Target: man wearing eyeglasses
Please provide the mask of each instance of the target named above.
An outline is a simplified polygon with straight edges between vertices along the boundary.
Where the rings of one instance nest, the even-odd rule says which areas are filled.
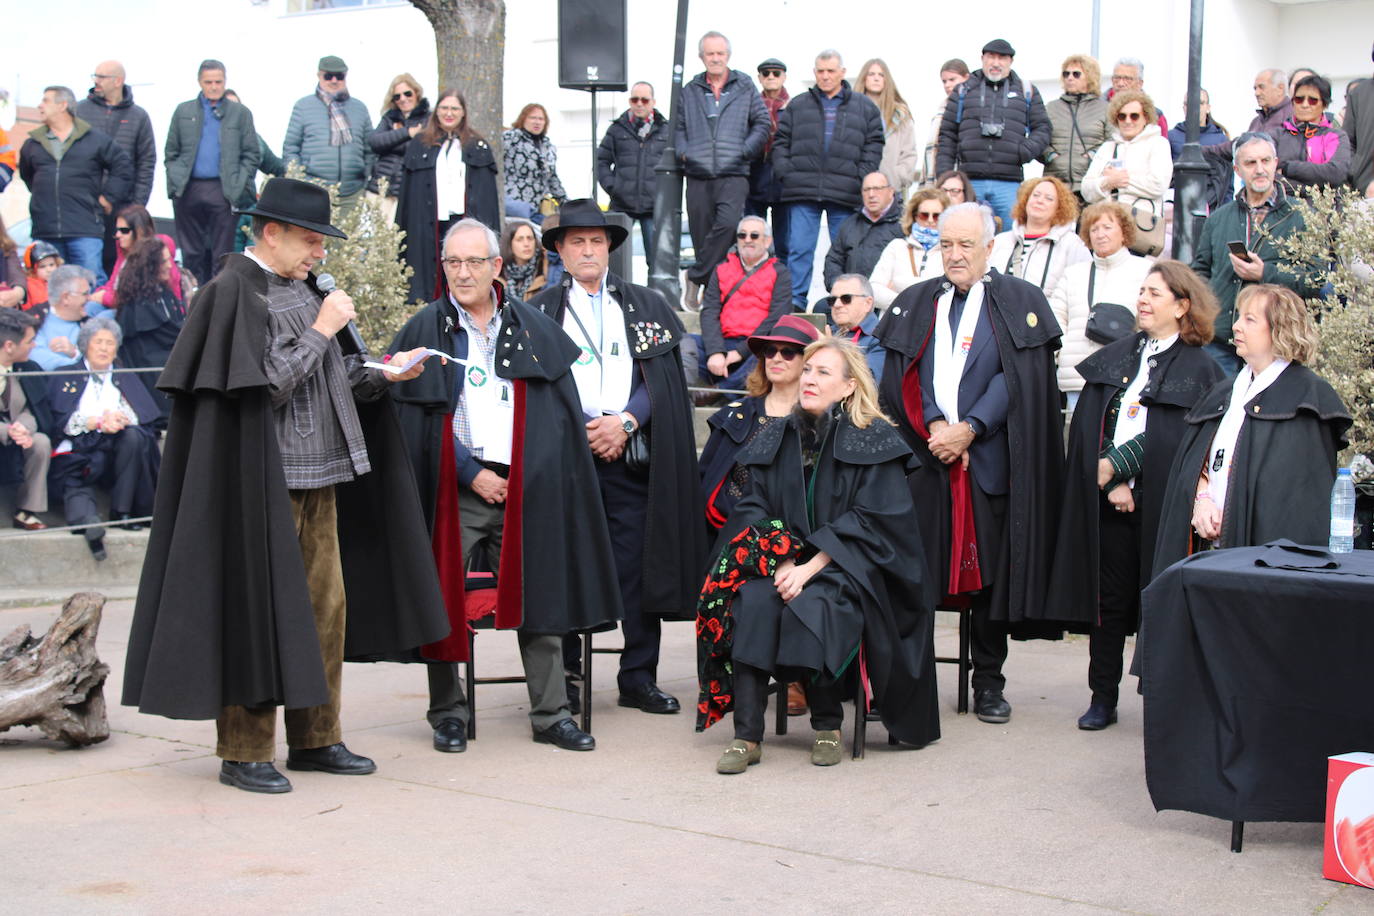
[[[351,208],[364,190],[377,156],[366,139],[373,130],[370,115],[364,103],[350,96],[347,86],[348,67],[341,57],[330,55],[319,59],[316,91],[296,101],[289,121],[281,155],[287,164],[298,162],[303,166],[308,177],[338,186],[338,206],[345,211]]]
[[[690,335],[699,347],[697,362],[699,374],[718,388],[742,389],[756,362],[746,342],[753,335],[770,333],[778,318],[790,311],[791,283],[788,268],[769,254],[770,229],[762,217],[746,216],[738,224],[735,248],[711,274],[701,303],[701,335]]]
[[[184,265],[202,286],[218,273],[221,257],[234,249],[234,233],[238,220],[232,209],[247,194],[262,158],[251,110],[226,96],[226,65],[215,59],[205,59],[198,68],[198,80],[201,90],[197,98],[181,103],[172,115],[164,150],[164,168]]]
[[[1061,71],[1062,96],[1045,104],[1051,127],[1051,139],[1038,159],[1045,165],[1045,174],[1062,180],[1082,202],[1081,185],[1096,150],[1112,133],[1107,114],[1108,103],[1100,96],[1100,69],[1096,60],[1088,55],[1074,54],[1064,60]]]
[[[502,265],[496,233],[475,219],[462,219],[448,230],[442,244],[445,293],[411,318],[392,341],[391,353],[430,346],[466,362],[449,362],[393,389],[426,517],[453,630],[447,639],[423,649],[431,694],[428,715],[435,750],[452,754],[466,750],[470,709],[456,662],[470,660],[464,586],[469,560],[496,575],[495,628],[516,630],[527,687],[533,741],[575,751],[593,751],[596,742],[572,721],[564,676],[562,638],[565,633],[611,627],[622,615],[611,543],[572,368],[583,352],[549,317],[514,297],[496,280]]]
[[[74,113],[93,127],[112,138],[131,160],[134,170],[134,184],[125,200],[100,199],[105,225],[102,264],[108,274],[116,258],[114,227],[116,216],[123,207],[130,204],[146,205],[150,197],[156,162],[156,145],[150,119],[146,111],[134,103],[132,90],[125,85],[126,72],[120,61],[110,60],[99,63],[91,75],[94,84],[87,97],[77,102]]]
[[[880,317],[874,310],[875,300],[871,283],[866,274],[846,273],[836,278],[831,286],[829,297],[829,327],[833,336],[846,338],[857,345],[863,352],[877,384],[881,383],[886,352],[874,334]]]
[[[654,169],[667,142],[667,120],[655,107],[654,90],[650,83],[640,81],[632,86],[628,109],[619,116],[606,131],[597,151],[597,181],[610,197],[610,210],[625,213],[639,223],[645,252],[653,251],[653,211],[657,180]]]
[[[902,206],[888,178],[880,171],[875,170],[863,177],[861,188],[861,207],[841,224],[839,231],[826,256],[824,270],[824,280],[827,287],[831,288],[842,274],[871,274],[888,243],[904,236],[901,224]]]

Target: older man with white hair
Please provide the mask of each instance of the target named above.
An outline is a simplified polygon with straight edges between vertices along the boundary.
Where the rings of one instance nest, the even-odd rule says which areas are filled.
[[[731,389],[743,388],[745,379],[756,363],[746,341],[752,335],[770,333],[777,319],[788,312],[792,289],[789,269],[770,253],[771,229],[761,216],[746,216],[738,223],[735,247],[710,275],[702,301],[701,316],[701,334],[692,336],[699,347],[698,366],[701,375],[719,387]]]
[[[1287,93],[1287,75],[1282,69],[1270,68],[1261,71],[1256,75],[1253,88],[1257,105],[1256,116],[1249,125],[1248,131],[1270,133],[1281,128],[1284,122],[1293,118],[1293,104]]]
[[[1044,625],[1046,590],[1063,461],[1054,358],[1061,333],[1044,294],[1032,284],[988,268],[994,231],[991,217],[975,203],[946,209],[939,222],[945,276],[918,283],[897,296],[875,333],[888,352],[879,393],[885,410],[897,423],[920,463],[909,478],[935,591],[950,603],[972,607],[971,648],[976,715],[984,722],[1007,723],[1012,709],[1003,696],[1007,637],[1032,638],[1054,632]]]

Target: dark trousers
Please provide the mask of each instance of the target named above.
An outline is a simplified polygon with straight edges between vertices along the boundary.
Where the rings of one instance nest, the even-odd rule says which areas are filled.
[[[118,212],[125,204],[114,202],[111,211],[107,213],[102,213],[104,228],[102,240],[102,256],[101,261],[104,271],[108,275],[112,272],[117,256],[117,247],[114,230]]]
[[[182,195],[173,200],[175,227],[182,254],[183,266],[191,271],[200,285],[208,282],[217,272],[219,258],[234,249],[234,236],[237,220],[230,203],[224,196],[220,179],[193,179],[189,180]]]
[[[346,602],[339,549],[335,495],[333,486],[316,489],[290,491],[291,506],[299,542],[329,696],[327,703],[318,706],[286,709],[284,715],[288,747],[295,749],[326,747],[343,741],[340,723],[342,662],[345,642]],[[226,706],[217,719],[217,754],[221,759],[244,762],[270,762],[274,759],[277,707]]]
[[[735,241],[735,235],[749,189],[748,179],[742,175],[709,179],[688,178],[686,182],[686,202],[689,228],[695,252],[695,263],[686,276],[704,289],[714,268],[722,262]]]
[[[973,596],[970,626],[970,655],[973,668],[971,684],[975,691],[986,689],[1003,690],[1006,684],[1002,669],[1008,654],[1009,625],[1006,619],[993,620],[991,610],[995,602],[1006,602],[1005,592],[1010,563],[1010,534],[1007,530],[1008,497],[984,494],[980,489],[975,497],[975,515],[979,538],[980,560],[986,585],[983,590]]]
[[[769,217],[771,209],[771,225],[773,237],[773,252],[780,262],[787,263],[788,253],[788,216],[786,208],[780,202],[770,202],[761,198],[751,196],[746,201],[744,214],[750,216]]]
[[[769,672],[736,661],[734,665],[734,688],[735,692],[734,713],[735,738],[753,742],[762,742],[765,730]],[[824,685],[817,685],[810,676],[802,676],[801,681],[807,698],[812,728],[817,731],[840,730],[843,720],[842,691],[840,682],[834,681]],[[784,673],[781,678],[786,681],[791,679]]]
[[[625,616],[622,622],[624,648],[620,660],[618,686],[623,691],[656,681],[660,650],[661,619],[643,611],[641,606],[643,558],[645,549],[648,480],[629,474],[622,458],[613,462],[596,461],[601,493],[607,519]],[[564,638],[564,660],[566,670],[576,673],[581,671],[580,641],[574,634]]]
[[[117,433],[100,435],[99,445],[93,449],[56,456],[52,461],[48,488],[62,495],[65,519],[69,525],[98,520],[98,508],[94,490],[96,485],[109,485],[111,513],[144,515],[151,513],[155,482],[149,455],[158,447],[151,431],[141,426],[130,426]]]
[[[1118,703],[1119,686],[1123,671],[1123,655],[1126,636],[1136,627],[1139,610],[1141,545],[1141,514],[1138,502],[1136,511],[1129,513],[1117,512],[1102,495],[1100,512],[1099,611],[1098,621],[1090,630],[1090,658],[1088,679],[1093,701],[1114,709]]]

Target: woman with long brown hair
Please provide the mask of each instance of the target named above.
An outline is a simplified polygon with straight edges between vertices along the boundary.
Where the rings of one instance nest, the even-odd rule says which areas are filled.
[[[451,88],[442,92],[424,129],[407,144],[403,164],[403,176],[396,222],[406,233],[404,260],[411,266],[410,301],[428,302],[440,295],[443,273],[438,269],[441,241],[449,226],[464,218],[474,218],[495,229],[501,223],[494,153],[486,140],[469,126],[467,101],[459,90]]]
[[[883,121],[885,141],[879,169],[887,178],[901,200],[914,179],[918,164],[914,121],[909,107],[896,87],[889,67],[880,57],[865,62],[859,72],[862,92],[879,108]]]

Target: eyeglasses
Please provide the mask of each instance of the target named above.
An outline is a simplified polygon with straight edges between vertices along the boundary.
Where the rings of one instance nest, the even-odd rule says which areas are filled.
[[[759,348],[760,354],[766,359],[780,357],[784,360],[789,362],[801,355],[802,351],[794,347],[766,344]]]
[[[392,95],[391,100],[393,103],[398,102],[403,97],[408,99],[414,97],[414,92],[411,90],[404,90],[406,91],[399,92]],[[329,78],[327,74],[325,78]]]
[[[861,294],[855,294],[845,293],[847,294],[832,295],[828,297],[832,305],[837,302],[844,305],[848,305],[855,300],[864,299],[869,298]]]
[[[740,231],[736,233],[736,238],[739,240],[757,240],[763,237],[762,233],[757,231],[749,232]]]
[[[916,213],[915,217],[918,222],[925,222],[934,223],[938,222],[941,211],[927,211],[921,210]]]
[[[446,257],[442,259],[442,263],[447,269],[458,270],[460,266],[466,266],[469,271],[474,273],[482,268],[493,259],[490,257],[481,258],[473,257],[464,258],[452,257]]]
[[[630,96],[629,101],[635,104],[650,104],[654,99],[647,97]]]
[[[863,193],[878,192],[889,189],[891,185],[884,185],[882,186],[864,186],[860,188]]]
[[[346,72],[332,71],[327,71],[322,73],[322,78],[326,81],[344,81],[346,78]]]
[[[1135,82],[1137,78],[1135,76],[1127,75],[1113,74],[1110,79],[1114,83],[1130,83]]]
[[[1063,70],[1061,74],[1062,78],[1080,78],[1084,75],[1082,70]]]
[[[106,74],[94,73],[90,75],[93,80],[111,79],[114,78],[115,74]]]
[[[120,235],[131,234],[134,230],[130,227],[120,227],[118,226],[114,228],[114,232]]]
[[[1129,121],[1134,122],[1143,120],[1144,116],[1142,112],[1122,112],[1118,114],[1117,119],[1118,123]]]
[[[1312,105],[1314,106],[1322,104],[1322,100],[1318,97],[1306,96],[1293,96],[1293,105]]]

